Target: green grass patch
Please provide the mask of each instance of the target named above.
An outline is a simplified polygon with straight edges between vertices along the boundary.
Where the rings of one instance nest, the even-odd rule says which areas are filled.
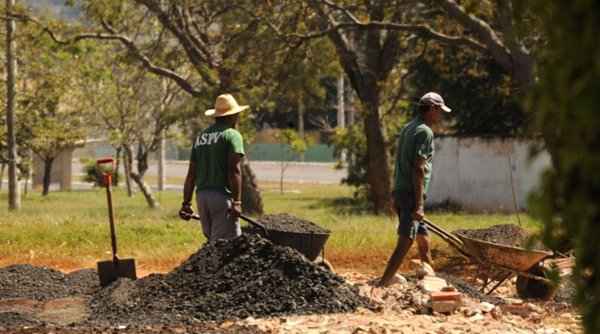
[[[0,265],[23,261],[38,263],[71,263],[89,266],[97,261],[110,258],[110,245],[107,204],[105,189],[93,189],[88,191],[52,192],[45,198],[38,193],[31,193],[22,200],[22,209],[16,212],[7,210],[7,192],[0,192]],[[359,211],[360,206],[352,199],[352,189],[346,186],[334,185],[286,184],[284,194],[280,194],[278,186],[271,184],[263,184],[263,197],[266,213],[288,213],[314,222],[333,231],[325,249],[330,254],[348,259],[366,257],[370,254],[378,254],[380,263],[382,254],[388,255],[395,245],[397,218],[393,216],[377,216]],[[121,188],[113,192],[115,218],[117,226],[119,253],[121,257],[135,257],[138,262],[149,267],[176,264],[197,250],[204,241],[199,224],[194,221],[184,222],[177,217],[182,193],[169,191],[155,194],[160,203],[159,209],[148,209],[142,195],[138,192],[131,199]],[[432,221],[449,230],[461,228],[474,228],[506,223],[518,223],[514,215],[431,212],[427,215]],[[520,217],[524,227],[531,230],[539,229],[539,223],[523,213]],[[434,247],[446,247],[443,242],[434,237]]]

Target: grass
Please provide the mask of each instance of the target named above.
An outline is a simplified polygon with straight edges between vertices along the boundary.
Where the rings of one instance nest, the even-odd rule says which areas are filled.
[[[0,266],[16,263],[27,263],[56,267],[67,270],[83,267],[93,267],[98,260],[110,259],[110,245],[105,191],[101,188],[86,191],[52,192],[46,198],[37,193],[30,193],[23,201],[21,211],[15,212],[7,210],[7,192],[0,192]],[[381,270],[396,242],[396,218],[389,216],[377,216],[361,212],[358,205],[352,198],[352,188],[338,185],[286,184],[284,195],[280,194],[278,183],[261,183],[266,214],[284,212],[310,220],[332,231],[326,250],[326,256],[337,268],[355,268],[365,270]],[[123,190],[117,188],[113,195],[120,257],[134,257],[141,272],[162,271],[171,269],[198,249],[204,241],[199,225],[194,222],[180,221],[177,216],[182,195],[178,192],[164,192],[156,194],[161,205],[160,209],[151,210],[147,208],[142,195],[138,193],[130,199]],[[434,212],[427,215],[430,219],[447,229],[484,227],[504,223],[517,223],[513,215]],[[434,237],[433,243],[434,255],[446,252],[446,244]],[[539,224],[527,215],[522,215],[521,219],[525,228],[536,229]]]

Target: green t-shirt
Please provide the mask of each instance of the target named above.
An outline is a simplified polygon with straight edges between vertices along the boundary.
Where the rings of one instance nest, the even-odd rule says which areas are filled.
[[[424,122],[421,117],[416,117],[403,127],[399,134],[397,150],[396,154],[394,191],[396,194],[403,193],[414,193],[414,187],[413,183],[414,173],[414,165],[417,157],[425,158],[424,194],[427,193],[432,171],[432,161],[434,153],[433,132]]]
[[[240,133],[236,129],[232,128],[229,125],[216,123],[211,126],[200,133],[196,138],[192,148],[190,161],[195,163],[196,171],[196,176],[195,183],[197,190],[213,190],[222,191],[227,194],[231,194],[229,187],[228,177],[229,163],[229,153],[236,153],[244,155],[243,139]]]

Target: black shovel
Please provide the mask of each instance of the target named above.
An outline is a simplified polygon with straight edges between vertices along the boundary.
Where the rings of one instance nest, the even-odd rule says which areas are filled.
[[[102,172],[104,182],[106,186],[106,190],[109,214],[110,231],[112,251],[112,260],[97,262],[97,269],[101,286],[104,287],[121,277],[128,278],[135,280],[137,279],[134,259],[119,259],[117,256],[117,243],[114,222],[114,218],[112,202],[112,192],[111,188],[112,178],[112,173],[114,169],[114,161],[112,158],[98,159],[97,164],[98,169],[103,164],[112,163],[112,168],[107,172]]]

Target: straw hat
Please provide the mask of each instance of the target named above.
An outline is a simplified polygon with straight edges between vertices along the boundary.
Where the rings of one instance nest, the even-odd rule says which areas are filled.
[[[210,109],[205,112],[205,115],[211,117],[221,117],[233,115],[245,110],[249,108],[249,106],[240,106],[231,94],[224,94],[217,97],[214,109]]]

